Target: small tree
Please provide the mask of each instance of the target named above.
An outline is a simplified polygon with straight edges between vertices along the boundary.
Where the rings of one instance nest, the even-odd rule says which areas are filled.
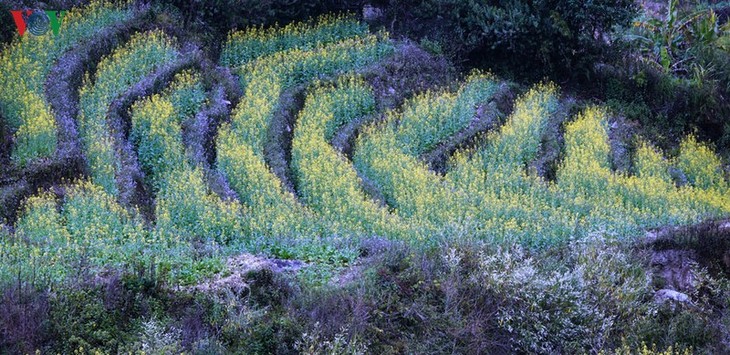
[[[516,0],[512,1],[490,0],[388,0],[386,11],[392,31],[401,31],[416,37],[437,40],[451,53],[457,55],[468,55],[475,60],[484,60],[488,65],[506,66],[514,71],[529,68],[529,72],[538,77],[548,74],[575,74],[574,69],[582,67],[587,68],[611,41],[610,34],[616,26],[628,25],[636,13],[635,1],[629,0],[603,1],[553,0]]]

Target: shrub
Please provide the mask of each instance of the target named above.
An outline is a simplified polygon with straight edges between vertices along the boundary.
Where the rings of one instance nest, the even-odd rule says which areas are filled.
[[[730,40],[730,28],[713,9],[727,9],[727,4],[722,3],[688,2],[670,0],[664,2],[664,13],[658,14],[647,13],[637,18],[633,28],[626,30],[622,52],[599,72],[599,89],[595,94],[610,101],[612,106],[630,119],[640,121],[651,134],[650,138],[666,149],[676,147],[681,137],[692,131],[703,139],[718,142],[724,151],[730,142],[730,127],[723,118],[730,115],[730,106],[726,100],[730,87],[730,57],[728,51]],[[591,81],[590,88],[596,87],[596,81]]]
[[[730,28],[726,29],[722,27],[716,13],[711,9],[704,9],[688,11],[681,8],[679,0],[669,0],[665,16],[661,19],[646,15],[644,21],[636,21],[633,32],[628,38],[634,41],[637,48],[641,54],[644,62],[666,72],[673,73],[683,76],[690,76],[704,70],[703,66],[702,55],[713,55],[704,51],[715,49],[721,50],[726,49]]]
[[[299,349],[310,344],[313,337],[323,340],[341,339],[330,345],[359,347],[366,344],[368,352],[391,352],[414,353],[428,352],[487,353],[593,353],[618,347],[626,336],[635,331],[634,324],[652,319],[654,307],[649,298],[652,292],[651,277],[644,267],[644,259],[634,254],[628,246],[609,241],[603,235],[595,235],[590,238],[561,247],[533,253],[516,246],[493,247],[477,243],[448,241],[434,248],[411,248],[394,242],[353,271],[356,276],[335,286],[308,289],[290,304],[297,307],[291,311],[304,326],[306,336],[298,342]]]
[[[434,39],[450,52],[468,56],[489,66],[507,68],[514,74],[539,79],[544,75],[581,75],[592,68],[592,62],[596,60],[606,46],[606,36],[610,35],[615,26],[628,25],[635,13],[635,2],[628,0],[586,3],[567,0],[519,1],[479,1],[437,0],[419,1],[408,1],[388,2],[385,11],[388,19],[397,26],[396,32],[408,33],[413,37]]]
[[[181,339],[181,331],[174,327],[167,329],[156,320],[151,319],[142,323],[142,329],[139,336],[139,341],[136,345],[137,350],[145,354],[165,354],[182,353],[182,348],[180,344]]]

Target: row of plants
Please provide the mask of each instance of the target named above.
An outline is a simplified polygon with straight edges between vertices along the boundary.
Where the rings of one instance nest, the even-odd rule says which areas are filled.
[[[558,171],[557,188],[568,198],[589,206],[584,223],[612,230],[619,235],[634,235],[641,229],[661,226],[695,223],[708,218],[726,216],[730,210],[727,195],[727,183],[724,178],[719,158],[709,149],[690,136],[683,141],[678,157],[672,161],[665,160],[658,150],[643,142],[635,157],[637,172],[633,175],[612,171],[609,161],[610,146],[608,140],[607,115],[604,110],[597,108],[588,108],[566,127],[566,156]],[[688,179],[678,188],[668,174],[672,165]],[[699,180],[695,178],[698,171],[702,171],[703,177]]]
[[[492,75],[475,72],[467,77],[457,92],[452,92],[437,93],[429,91],[417,95],[406,104],[401,115],[397,133],[397,140],[407,154],[417,156],[429,151],[449,137],[467,128],[477,116],[475,112],[475,106],[487,103],[496,93],[499,86],[497,80]]]
[[[131,270],[139,266],[158,268],[164,275],[164,281],[176,284],[189,284],[207,275],[221,271],[223,262],[220,256],[220,243],[226,243],[241,233],[243,219],[238,203],[221,201],[217,196],[209,192],[201,169],[188,163],[181,138],[182,134],[181,125],[199,110],[204,103],[205,95],[199,77],[188,71],[177,75],[170,86],[163,93],[136,102],[131,110],[132,124],[131,138],[138,147],[139,157],[157,194],[155,227],[151,228],[145,226],[138,211],[124,209],[118,203],[116,197],[101,186],[90,181],[81,181],[63,184],[61,197],[48,191],[42,192],[27,199],[20,217],[15,225],[15,233],[3,237],[0,284],[11,285],[22,280],[40,289],[61,285],[88,274],[97,274],[109,269]],[[201,256],[193,246],[198,241],[205,243],[210,252]]]
[[[4,234],[0,250],[0,284],[7,286],[22,282],[40,290],[60,285],[111,269],[130,270],[140,266],[159,269],[165,283],[189,284],[223,270],[223,246],[243,234],[245,220],[239,204],[234,201],[224,201],[208,190],[202,169],[189,162],[182,141],[182,125],[204,105],[205,93],[199,77],[190,72],[181,72],[163,93],[136,102],[131,109],[132,124],[131,139],[138,148],[139,158],[156,195],[154,228],[147,227],[137,209],[128,210],[119,205],[117,198],[104,187],[89,180],[65,183],[53,191],[43,191],[27,199],[11,234]],[[131,42],[163,38],[159,35],[141,36]],[[101,64],[100,78],[112,79]],[[196,242],[205,245],[206,253],[196,249]],[[129,52],[134,56],[151,52]],[[129,56],[119,56],[125,61]]]
[[[707,218],[726,216],[730,210],[726,196],[727,186],[719,158],[709,149],[690,137],[685,140],[675,164],[663,163],[664,159],[654,148],[646,146],[638,151],[636,166],[641,168],[634,176],[612,171],[609,161],[610,150],[606,125],[607,115],[602,109],[589,108],[566,128],[566,156],[558,170],[557,181],[550,182],[528,171],[527,166],[538,154],[548,121],[558,110],[557,89],[552,85],[538,85],[516,102],[514,111],[504,126],[488,135],[480,148],[456,152],[445,177],[438,176],[417,159],[419,151],[408,153],[408,140],[398,141],[398,129],[410,119],[405,115],[392,117],[385,123],[369,128],[360,139],[353,159],[358,170],[377,183],[390,206],[402,217],[413,218],[422,226],[432,225],[431,234],[450,229],[455,225],[467,226],[473,235],[495,242],[520,242],[535,246],[558,243],[599,231],[607,231],[618,238],[636,235],[647,228],[694,223]],[[684,174],[689,185],[678,187],[669,177],[671,165]],[[446,125],[447,120],[429,119],[424,122]],[[419,112],[407,107],[403,112]]]
[[[450,171],[450,177],[456,181],[461,173],[457,170],[474,163],[480,170],[491,171],[502,169],[513,172],[518,176],[521,169],[530,162],[535,159],[541,146],[541,142],[546,130],[549,119],[557,113],[558,107],[558,89],[552,84],[544,84],[532,88],[519,100],[515,104],[509,120],[498,130],[490,132],[485,138],[484,146],[474,152],[466,151],[459,152],[452,160],[455,168]],[[471,160],[469,162],[463,161],[465,159]]]
[[[49,158],[55,153],[57,144],[57,128],[53,113],[45,98],[44,83],[50,70],[56,59],[73,46],[90,38],[101,29],[130,20],[134,14],[132,6],[125,2],[115,4],[108,1],[92,1],[87,7],[74,9],[64,15],[57,35],[49,31],[46,35],[36,36],[29,34],[15,38],[13,42],[3,48],[0,54],[0,85],[3,89],[0,93],[0,112],[5,119],[4,123],[14,134],[14,143],[12,153],[12,162],[22,167],[37,158]]]
[[[219,129],[217,141],[217,159],[218,169],[225,174],[233,190],[237,192],[242,202],[252,208],[252,229],[253,234],[303,236],[326,234],[329,222],[317,221],[310,210],[300,204],[292,193],[283,188],[281,182],[271,171],[265,162],[264,149],[269,125],[284,90],[324,76],[335,76],[376,62],[391,52],[392,48],[384,34],[353,37],[334,43],[316,46],[308,50],[296,48],[282,51],[261,57],[237,68],[246,93],[233,112],[230,124],[225,124]]]
[[[469,77],[457,93],[427,94],[419,95],[407,102],[401,111],[388,111],[386,121],[367,128],[358,140],[353,160],[357,170],[376,183],[387,202],[397,214],[423,229],[415,239],[426,240],[430,234],[454,232],[458,233],[475,228],[475,205],[462,203],[468,199],[463,191],[455,189],[440,176],[428,169],[427,165],[417,158],[421,153],[458,131],[467,127],[475,116],[479,105],[484,104],[496,93],[497,83],[488,76],[478,73]],[[424,135],[427,141],[422,143],[419,139],[419,135]]]
[[[90,174],[93,182],[101,186],[112,195],[117,195],[119,190],[115,179],[121,167],[115,148],[114,140],[107,121],[107,112],[112,102],[131,86],[160,67],[173,62],[180,57],[175,41],[158,30],[150,32],[135,34],[128,42],[100,61],[93,78],[87,73],[79,93],[79,109],[78,122],[80,135],[89,167]]]
[[[317,78],[329,76],[333,74],[367,66],[393,52],[393,46],[389,42],[388,32],[378,32],[344,39],[338,42],[322,45],[309,50],[305,50],[296,48],[277,52],[262,57],[255,61],[236,67],[236,73],[240,74],[242,87],[246,89],[252,79],[260,75],[274,76],[281,82],[282,86],[286,88]],[[265,74],[261,72],[269,72]]]
[[[362,189],[360,179],[351,163],[329,143],[337,129],[348,122],[371,113],[375,110],[375,99],[370,86],[358,77],[344,76],[339,78],[335,84],[317,84],[308,92],[304,107],[300,113],[294,130],[291,165],[296,177],[298,194],[303,203],[324,219],[334,221],[340,225],[342,230],[348,230],[366,234],[393,235],[398,228],[402,228],[403,224],[397,217],[388,213],[387,209],[377,205]]]
[[[156,191],[163,189],[171,172],[188,166],[182,139],[182,124],[200,110],[205,101],[205,92],[197,74],[189,71],[185,71],[176,75],[171,83],[162,94],[158,94],[134,103],[131,109],[132,126],[130,133],[130,140],[136,148],[138,158],[149,184]]]
[[[654,148],[643,142],[636,153],[634,174],[614,172],[609,161],[610,152],[606,110],[589,107],[565,128],[565,156],[558,170],[556,182],[549,182],[528,172],[527,165],[537,154],[547,118],[554,113],[557,103],[554,96],[541,97],[533,92],[525,96],[542,103],[536,112],[526,100],[518,102],[508,123],[498,132],[490,134],[483,148],[474,153],[469,152],[456,154],[447,177],[487,207],[497,205],[506,211],[512,209],[521,238],[528,243],[550,243],[568,238],[578,238],[597,231],[607,231],[616,236],[636,236],[646,229],[660,226],[695,223],[704,219],[725,216],[728,212],[727,199],[723,197],[727,187],[719,158],[705,146],[697,143],[692,136],[686,139],[675,162],[669,162]],[[704,169],[702,175],[712,182],[676,187],[669,174],[673,166],[693,177],[701,165]],[[502,211],[497,214],[502,219],[510,215]]]
[[[478,147],[459,151],[451,158],[449,169],[445,177],[447,181],[463,191],[470,197],[472,205],[483,206],[479,212],[486,235],[496,234],[496,240],[511,242],[517,240],[529,244],[540,244],[564,240],[576,233],[577,221],[574,215],[549,199],[553,195],[536,175],[528,174],[527,165],[536,159],[549,121],[558,112],[558,89],[552,84],[539,84],[529,90],[515,102],[513,110],[506,123],[497,130],[488,133],[483,142]],[[535,219],[542,223],[534,223]]]
[[[11,285],[15,282],[26,282],[40,288],[80,276],[86,272],[100,272],[105,268],[132,264],[141,258],[152,258],[154,254],[144,250],[142,246],[151,241],[143,226],[142,221],[117,204],[114,197],[106,192],[99,186],[87,181],[81,181],[65,186],[62,202],[56,195],[49,192],[42,192],[27,199],[20,217],[16,223],[14,234],[6,236],[2,245],[0,273],[0,282],[4,285]]]
[[[200,239],[209,242],[225,244],[243,234],[244,217],[239,204],[235,201],[224,201],[208,189],[202,168],[189,160],[182,138],[182,125],[189,120],[202,108],[205,98],[205,92],[198,74],[186,71],[177,75],[169,87],[161,94],[157,94],[136,102],[132,108],[132,127],[130,139],[137,148],[139,160],[149,184],[156,194],[154,232],[162,240],[175,238],[183,243],[188,243]]]
[[[220,64],[229,67],[238,67],[264,56],[273,54],[277,52],[295,49],[310,50],[320,46],[341,41],[348,38],[365,36],[369,33],[367,25],[349,16],[341,15],[322,15],[314,21],[308,22],[293,22],[285,26],[256,27],[252,26],[240,31],[231,32],[228,37],[221,52]]]

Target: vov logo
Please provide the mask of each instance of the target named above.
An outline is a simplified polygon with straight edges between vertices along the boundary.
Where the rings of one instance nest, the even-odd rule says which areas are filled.
[[[26,30],[35,36],[41,36],[47,33],[50,27],[55,35],[58,35],[62,20],[66,12],[65,10],[60,11],[52,10],[40,10],[26,9],[24,10],[10,10],[18,31],[18,32],[21,37],[25,34]]]

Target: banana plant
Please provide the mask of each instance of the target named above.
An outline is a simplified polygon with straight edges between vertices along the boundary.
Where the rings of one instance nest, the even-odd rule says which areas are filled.
[[[697,45],[715,45],[719,48],[727,50],[730,46],[728,26],[720,27],[716,13],[712,9],[693,11],[687,14],[680,14],[679,0],[668,0],[667,10],[664,19],[652,18],[635,23],[635,32],[627,36],[629,41],[639,44],[642,60],[666,72],[677,74],[689,74],[692,61],[695,57],[693,52]]]

